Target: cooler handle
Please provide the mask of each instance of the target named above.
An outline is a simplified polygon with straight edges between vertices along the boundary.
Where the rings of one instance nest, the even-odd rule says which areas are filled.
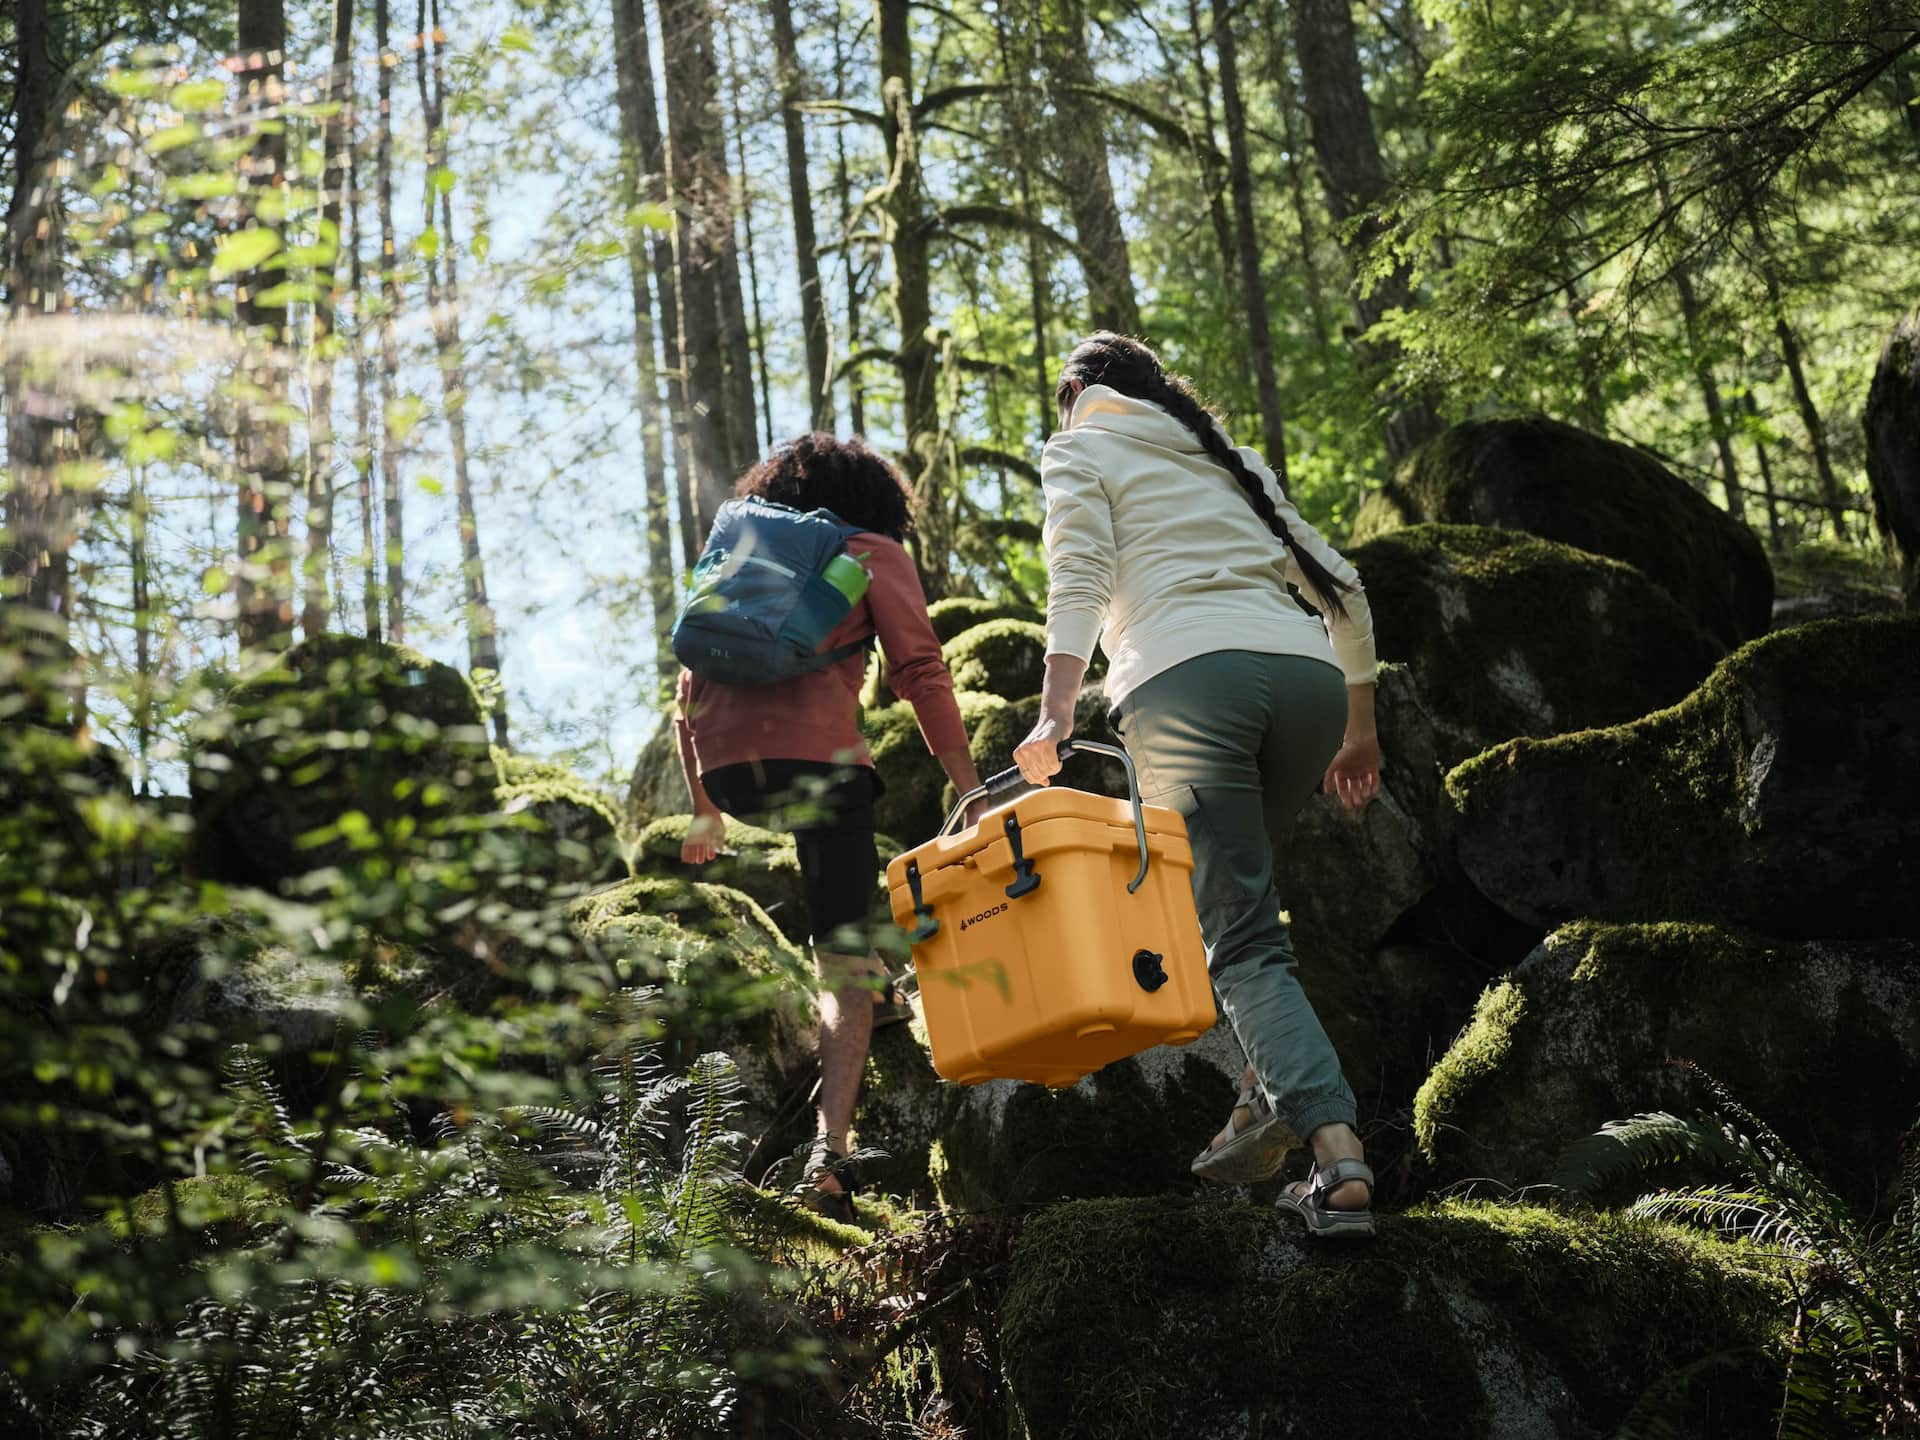
[[[1059,743],[1058,756],[1063,763],[1078,753],[1100,754],[1120,761],[1127,773],[1133,821],[1139,856],[1139,870],[1127,888],[1133,894],[1144,881],[1149,871],[1149,850],[1137,773],[1129,755],[1123,748],[1092,741],[1068,739]],[[988,778],[979,786],[959,797],[955,806],[937,833],[936,839],[953,831],[968,805],[977,798],[997,796],[1023,787],[1025,783],[1018,767],[1011,767]]]

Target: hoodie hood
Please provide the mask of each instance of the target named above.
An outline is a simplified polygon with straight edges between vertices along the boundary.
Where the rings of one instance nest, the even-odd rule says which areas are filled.
[[[1068,429],[1096,429],[1124,436],[1179,453],[1191,455],[1204,453],[1204,447],[1194,432],[1158,403],[1126,395],[1104,384],[1093,384],[1081,391],[1070,412]]]

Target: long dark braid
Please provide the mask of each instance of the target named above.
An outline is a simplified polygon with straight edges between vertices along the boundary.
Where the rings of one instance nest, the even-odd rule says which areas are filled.
[[[1293,538],[1263,484],[1239,456],[1190,384],[1182,377],[1169,375],[1152,349],[1140,341],[1108,331],[1095,331],[1076,346],[1065,362],[1056,391],[1056,402],[1065,403],[1071,381],[1106,385],[1120,393],[1159,404],[1193,432],[1208,454],[1235,478],[1260,518],[1292,555],[1310,586],[1330,609],[1344,617],[1347,611],[1341,596],[1353,587],[1337,577]]]

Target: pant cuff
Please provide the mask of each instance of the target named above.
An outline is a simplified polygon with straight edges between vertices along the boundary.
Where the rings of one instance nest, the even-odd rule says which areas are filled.
[[[1307,1142],[1314,1131],[1327,1124],[1342,1123],[1357,1129],[1357,1111],[1355,1102],[1350,1096],[1328,1095],[1308,1098],[1298,1105],[1282,1108],[1283,1116],[1301,1142]]]

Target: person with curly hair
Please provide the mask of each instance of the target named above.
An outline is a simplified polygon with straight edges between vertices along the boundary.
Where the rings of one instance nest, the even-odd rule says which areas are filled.
[[[1026,780],[1045,785],[1060,766],[1056,747],[1072,733],[1076,698],[1096,639],[1110,659],[1105,691],[1147,797],[1184,815],[1194,856],[1192,882],[1216,995],[1249,1060],[1229,1124],[1191,1165],[1200,1177],[1244,1184],[1278,1171],[1290,1137],[1313,1149],[1313,1172],[1279,1198],[1316,1236],[1371,1236],[1371,1175],[1356,1130],[1356,1102],[1337,1055],[1300,984],[1273,874],[1272,847],[1317,784],[1355,810],[1377,793],[1382,760],[1374,722],[1375,655],[1370,614],[1357,571],[1295,510],[1273,472],[1253,449],[1236,448],[1184,379],[1168,374],[1151,348],[1129,337],[1097,331],[1070,352],[1056,388],[1061,428],[1046,444],[1041,467],[1050,581],[1042,716],[1014,756]]]
[[[683,671],[678,684],[678,746],[694,809],[681,858],[703,865],[719,854],[726,814],[793,832],[802,874],[814,963],[822,986],[817,1132],[801,1191],[809,1206],[848,1221],[856,1178],[847,1159],[851,1124],[886,970],[872,946],[879,869],[873,806],[882,788],[858,723],[866,653],[858,650],[822,669],[767,685],[729,686]],[[893,691],[914,707],[924,740],[961,794],[978,786],[977,772],[915,564],[903,544],[912,527],[910,490],[899,471],[861,441],[818,432],[792,439],[743,476],[735,492],[804,511],[825,510],[859,530],[846,544],[871,577],[867,592],[819,648],[821,654],[877,637]]]

